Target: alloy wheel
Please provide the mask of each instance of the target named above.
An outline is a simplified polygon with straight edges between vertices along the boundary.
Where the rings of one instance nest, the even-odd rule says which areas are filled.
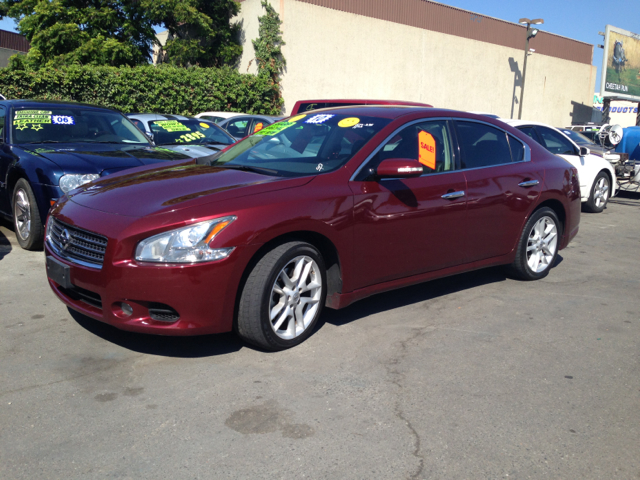
[[[15,225],[17,232],[23,240],[27,240],[29,237],[31,229],[31,208],[29,199],[27,193],[21,189],[15,193],[14,208]]]
[[[282,339],[289,340],[297,337],[304,333],[313,321],[318,310],[323,288],[321,272],[317,263],[310,256],[302,255],[294,258],[285,265],[276,278],[271,293],[269,309],[269,322],[275,334]]]
[[[558,237],[558,232],[556,224],[551,217],[545,216],[539,219],[533,226],[529,234],[527,246],[527,262],[529,267],[533,272],[538,273],[542,272],[550,267],[556,253]]]
[[[594,186],[594,202],[595,206],[599,208],[603,207],[606,203],[608,198],[609,192],[609,183],[606,177],[600,177]]]

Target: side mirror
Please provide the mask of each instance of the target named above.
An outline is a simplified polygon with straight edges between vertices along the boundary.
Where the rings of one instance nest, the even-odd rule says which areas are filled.
[[[396,158],[384,159],[378,166],[375,175],[379,178],[409,178],[418,177],[423,174],[423,167],[421,163],[414,159]]]
[[[590,152],[589,148],[585,147],[579,147],[579,155],[582,157],[586,156],[590,154]]]

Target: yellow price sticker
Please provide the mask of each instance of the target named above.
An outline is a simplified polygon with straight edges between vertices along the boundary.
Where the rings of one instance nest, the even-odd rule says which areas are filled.
[[[360,119],[356,117],[350,117],[342,120],[338,123],[338,126],[343,128],[347,128],[352,127],[360,123]]]
[[[303,114],[289,119],[288,122],[295,122],[304,118],[308,115],[305,114]]]

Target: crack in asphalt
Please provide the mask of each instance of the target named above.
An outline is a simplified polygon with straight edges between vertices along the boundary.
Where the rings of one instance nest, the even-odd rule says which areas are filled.
[[[403,382],[406,376],[396,368],[393,367],[398,365],[407,354],[407,343],[411,342],[429,331],[433,331],[434,327],[424,327],[422,328],[416,328],[412,329],[414,333],[407,339],[399,342],[400,348],[399,354],[385,365],[387,371],[391,378],[391,382],[402,392],[404,389]],[[410,480],[418,479],[423,472],[425,460],[421,453],[421,438],[409,419],[404,412],[400,405],[400,399],[395,401],[394,414],[407,426],[413,438],[414,448],[412,454],[418,461],[418,465],[416,471],[408,476]]]

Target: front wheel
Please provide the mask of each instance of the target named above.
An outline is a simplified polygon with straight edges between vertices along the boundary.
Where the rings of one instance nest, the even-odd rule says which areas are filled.
[[[515,276],[523,280],[535,280],[543,278],[547,275],[554,264],[557,256],[559,238],[561,234],[561,226],[556,213],[550,208],[544,207],[535,211],[526,223],[517,247],[516,257],[510,268]]]
[[[238,311],[237,331],[244,340],[266,350],[274,351],[286,349],[298,345],[311,335],[321,313],[326,297],[326,275],[324,261],[319,251],[313,246],[304,242],[288,242],[273,249],[263,256],[249,273],[241,295]]]
[[[20,179],[16,184],[13,193],[13,212],[14,228],[17,240],[19,244],[23,249],[30,250],[38,250],[42,248],[43,243],[44,231],[35,197],[29,183],[24,179]]]
[[[602,170],[596,177],[592,186],[590,196],[587,202],[585,202],[585,210],[592,213],[601,213],[605,208],[610,195],[610,183],[608,175]]]

